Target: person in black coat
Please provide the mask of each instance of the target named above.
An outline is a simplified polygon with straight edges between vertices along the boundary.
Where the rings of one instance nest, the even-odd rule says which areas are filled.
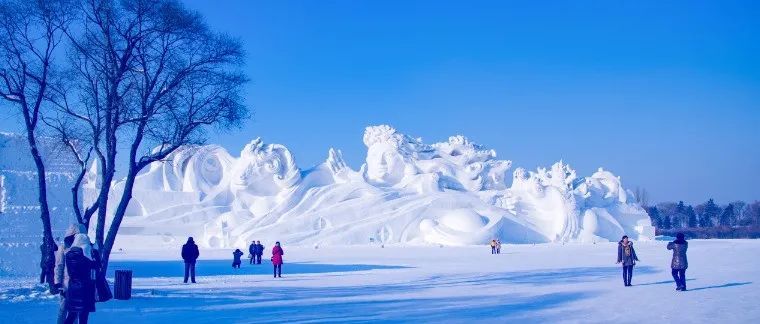
[[[257,264],[261,264],[262,256],[264,252],[264,246],[259,242],[261,241],[256,241],[257,245],[256,252],[256,262]]]
[[[241,258],[244,254],[240,249],[236,249],[233,253],[233,260],[232,267],[235,268],[239,269],[241,265]]]
[[[252,241],[252,242],[249,247],[248,252],[249,250],[249,255],[250,261],[249,259],[249,264],[254,264],[255,259],[256,255],[257,247],[256,241]]]
[[[78,320],[79,324],[87,324],[90,312],[95,312],[95,283],[93,271],[99,267],[100,261],[98,255],[91,250],[89,239],[83,234],[78,234],[83,239],[76,238],[83,243],[76,243],[65,253],[65,271],[68,273],[69,279],[67,287],[65,291],[65,308],[68,313],[64,322],[66,324],[71,324]]]
[[[190,277],[192,283],[196,283],[195,276],[195,269],[196,261],[199,256],[199,250],[192,237],[189,237],[186,244],[182,248],[182,257],[185,264],[184,283],[188,283],[188,277]]]

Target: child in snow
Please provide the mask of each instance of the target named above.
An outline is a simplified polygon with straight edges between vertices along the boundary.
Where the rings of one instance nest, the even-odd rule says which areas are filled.
[[[282,257],[284,254],[284,252],[280,245],[280,242],[276,242],[274,247],[272,251],[272,256],[271,260],[274,267],[274,278],[281,277],[281,272],[283,261]]]
[[[501,248],[501,244],[500,240],[497,240],[496,243],[496,254],[500,254]]]
[[[233,260],[232,267],[235,268],[239,269],[241,265],[241,258],[244,253],[239,249],[236,249],[233,253]]]
[[[617,263],[623,265],[623,277],[625,286],[631,286],[631,281],[633,273],[633,268],[636,261],[639,261],[636,254],[632,244],[629,240],[628,236],[623,236],[621,240],[618,245],[618,250]]]

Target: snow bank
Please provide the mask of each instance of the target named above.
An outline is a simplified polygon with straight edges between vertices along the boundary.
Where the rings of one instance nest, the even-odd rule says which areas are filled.
[[[255,139],[243,148],[238,158],[233,157],[223,148],[215,145],[184,147],[162,162],[155,163],[139,176],[117,243],[122,249],[174,247],[191,235],[204,247],[244,246],[250,240],[283,241],[293,245],[331,244],[335,245],[381,243],[464,245],[485,243],[494,238],[516,243],[547,242],[599,242],[619,239],[624,233],[639,241],[653,238],[653,229],[644,209],[629,201],[630,194],[622,187],[620,178],[602,169],[588,177],[577,177],[575,171],[561,161],[551,167],[530,171],[520,168],[514,170],[510,186],[508,171],[512,165],[511,161],[497,159],[496,152],[474,143],[463,136],[453,136],[445,142],[430,145],[401,133],[387,125],[367,127],[363,139],[367,149],[366,161],[357,172],[345,163],[339,150],[330,149],[325,162],[310,169],[300,170],[293,155],[284,145],[264,143],[261,139]],[[99,185],[94,166],[85,186],[85,200],[93,199]],[[111,192],[115,195],[120,194],[123,184],[116,182]]]

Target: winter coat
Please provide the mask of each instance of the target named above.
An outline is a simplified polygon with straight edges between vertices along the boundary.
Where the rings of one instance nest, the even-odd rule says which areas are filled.
[[[55,256],[55,261],[54,284],[59,285],[64,289],[66,289],[69,279],[68,273],[65,270],[65,254],[68,250],[69,246],[65,246],[66,238],[72,238],[76,236],[76,234],[82,233],[86,233],[86,228],[82,225],[72,224],[67,230],[64,236],[64,243],[60,244],[57,249]]]
[[[629,241],[628,245],[624,246],[621,240],[618,245],[618,251],[617,262],[622,263],[623,266],[630,266],[635,265],[636,261],[639,261],[634,248],[632,242]],[[628,247],[628,249],[625,248]]]
[[[93,269],[97,268],[96,261],[86,257],[80,247],[71,247],[65,256],[66,270],[69,277],[68,287],[65,291],[65,306],[67,311],[74,312],[95,312],[95,285]]]
[[[688,244],[685,240],[681,241],[676,240],[667,244],[667,249],[673,251],[673,255],[671,264],[671,268],[675,270],[684,270],[688,268],[688,262],[686,253],[688,248]]]
[[[257,253],[255,254],[262,255],[264,253],[264,249],[265,249],[263,245],[261,244],[257,244]]]
[[[241,263],[241,258],[244,254],[242,251],[238,250],[237,250],[233,252],[233,263],[237,264]]]
[[[183,245],[181,254],[183,259],[185,263],[195,263],[197,259],[199,256],[199,250],[197,245],[192,241],[188,241],[185,245]]]
[[[275,246],[272,251],[272,258],[271,258],[273,265],[281,265],[283,264],[283,260],[282,255],[283,257],[284,253],[283,249],[279,246]]]
[[[250,245],[248,251],[249,249],[249,254],[254,255],[256,254],[257,248],[257,244],[254,243]]]

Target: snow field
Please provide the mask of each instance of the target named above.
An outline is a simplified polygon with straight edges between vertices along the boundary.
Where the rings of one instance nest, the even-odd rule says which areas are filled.
[[[230,323],[372,321],[466,322],[485,319],[497,322],[642,323],[700,322],[743,323],[759,319],[757,283],[760,279],[756,254],[760,241],[742,240],[695,240],[690,243],[687,292],[676,292],[669,270],[670,254],[662,241],[634,242],[641,261],[635,268],[633,287],[623,287],[620,267],[615,265],[616,247],[614,243],[574,244],[505,245],[501,255],[492,255],[486,246],[450,247],[355,246],[310,248],[285,246],[284,278],[276,280],[271,277],[271,265],[250,266],[246,262],[238,272],[231,268],[231,250],[202,250],[198,265],[199,285],[181,284],[182,264],[178,257],[179,251],[129,251],[116,255],[112,269],[129,268],[135,271],[133,300],[102,303],[91,317],[95,323],[165,323],[170,320],[191,323],[226,322]],[[33,278],[0,278],[0,312],[5,320],[15,323],[39,323],[54,321],[58,301],[30,288]]]

